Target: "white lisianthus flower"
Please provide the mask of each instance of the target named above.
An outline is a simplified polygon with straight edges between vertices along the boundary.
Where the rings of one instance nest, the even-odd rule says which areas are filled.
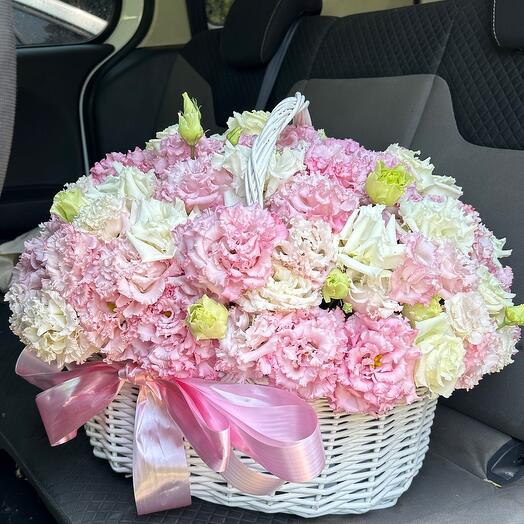
[[[98,198],[102,195],[108,195],[133,200],[149,199],[153,196],[155,179],[154,170],[145,173],[133,166],[124,166],[118,162],[113,162],[113,166],[117,172],[117,176],[110,176],[102,183],[96,186],[92,186],[86,194],[86,198]]]
[[[35,294],[25,303],[20,317],[13,310],[13,317],[11,321],[12,329],[20,338],[39,358],[48,363],[55,362],[61,368],[66,364],[74,362],[79,363],[84,361],[95,352],[95,348],[91,346],[84,347],[80,341],[78,320],[74,309],[66,303],[58,292],[42,290]]]
[[[231,206],[238,203],[246,204],[245,183],[245,175],[247,168],[248,160],[251,153],[251,148],[238,144],[235,146],[226,140],[223,153],[218,153],[213,156],[212,161],[212,167],[217,170],[223,169],[229,172],[232,176],[231,188],[227,190],[224,196],[224,201],[226,206]]]
[[[84,193],[88,192],[92,187],[92,176],[81,176],[77,181],[64,184],[64,189],[68,190],[69,189],[75,189],[75,188],[79,189]]]
[[[505,308],[513,305],[513,299],[516,295],[503,289],[500,283],[486,267],[482,265],[478,268],[477,273],[479,280],[478,291],[482,297],[489,314],[495,317],[499,323],[503,321]]]
[[[247,292],[239,298],[236,302],[247,313],[282,312],[303,309],[308,309],[317,306],[321,303],[321,294],[319,288],[310,281],[282,266],[278,264],[274,264],[273,269],[273,274],[268,280],[265,286]]]
[[[352,214],[339,235],[340,242],[339,246],[338,263],[347,268],[349,276],[354,280],[359,280],[363,274],[368,277],[376,278],[385,270],[393,270],[401,261],[406,248],[397,242],[395,217],[391,216],[386,224],[382,216],[385,206],[381,205],[368,205],[360,208]]]
[[[266,199],[272,196],[278,189],[282,185],[292,176],[296,173],[305,170],[304,161],[305,151],[301,149],[295,149],[285,148],[281,151],[275,151],[270,161],[266,177],[264,198]]]
[[[149,262],[173,258],[175,247],[171,231],[178,225],[187,221],[187,215],[184,203],[179,198],[172,202],[167,202],[151,199],[149,200],[140,200],[132,202],[129,228],[126,236],[138,252],[143,262]]]
[[[300,216],[291,219],[289,223],[289,236],[277,244],[273,253],[273,260],[310,280],[319,287],[323,284],[328,273],[335,265],[337,258],[337,237],[333,235],[330,224],[320,220],[310,221]]]
[[[493,254],[494,258],[498,259],[508,257],[512,254],[512,249],[504,249],[506,242],[506,238],[499,239],[492,235],[491,240],[493,247]]]
[[[517,352],[516,345],[520,338],[520,328],[513,326],[506,326],[497,330],[498,346],[496,356],[497,356],[497,360],[494,366],[488,371],[491,373],[499,372],[508,365],[514,362],[513,357]]]
[[[474,240],[475,222],[473,218],[465,213],[459,201],[448,197],[436,200],[426,197],[420,201],[404,200],[400,201],[399,213],[406,225],[414,232],[421,232],[427,239],[437,242],[449,240],[456,244],[457,248],[465,254],[470,253]]]
[[[392,154],[408,167],[415,179],[416,188],[421,195],[438,195],[458,199],[462,194],[462,188],[455,185],[456,180],[452,177],[435,175],[433,173],[434,167],[429,157],[424,160],[419,158],[421,152],[408,149],[403,147],[397,143],[391,145],[386,149],[386,153]]]
[[[178,133],[178,124],[175,124],[168,127],[161,131],[157,132],[155,138],[149,140],[146,144],[145,148],[148,150],[160,150],[160,145],[162,140],[170,136]]]
[[[127,221],[129,214],[126,207],[126,202],[123,198],[111,195],[103,195],[98,198],[94,198],[86,199],[85,204],[81,207],[77,216],[73,221],[73,225],[84,231],[95,235],[107,242],[117,237],[126,229]]]
[[[432,394],[448,397],[452,394],[458,379],[464,373],[465,367],[464,362],[465,350],[462,340],[454,334],[445,312],[432,318],[416,323],[416,327],[419,333],[415,341],[415,345],[421,352],[421,356],[415,368],[415,380],[417,387],[427,387]]]
[[[448,317],[451,326],[456,335],[472,344],[480,344],[483,340],[485,335],[493,331],[495,327],[491,319],[481,294],[477,292],[470,292],[466,293],[457,293],[445,301],[445,307]]]
[[[359,282],[351,282],[348,296],[345,300],[350,303],[354,311],[364,314],[373,319],[390,317],[393,313],[402,311],[402,306],[397,302],[389,297],[389,285],[391,272],[387,271],[383,271],[378,277],[368,276],[364,276]]]
[[[238,203],[246,204],[245,183],[245,176],[247,169],[248,161],[251,154],[251,148],[240,144],[234,145],[226,141],[223,153],[219,153],[215,154],[212,160],[212,167],[218,170],[223,169],[229,172],[232,176],[231,188],[225,194],[224,199],[227,207]],[[265,198],[267,198],[274,194],[280,186],[286,182],[291,176],[305,168],[304,163],[305,152],[300,149],[293,149],[285,148],[282,152],[277,151],[273,153],[267,173],[264,192]]]
[[[241,113],[233,112],[233,116],[228,118],[227,123],[227,130],[226,134],[237,128],[241,128],[243,134],[256,135],[260,134],[270,114],[269,112],[263,111],[244,111]]]

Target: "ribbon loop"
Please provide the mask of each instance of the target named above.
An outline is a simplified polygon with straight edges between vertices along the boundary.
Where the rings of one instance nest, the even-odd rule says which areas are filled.
[[[190,505],[191,501],[189,471],[187,464],[182,432],[159,400],[148,387],[142,386],[137,401],[135,420],[135,431],[133,461],[133,482],[138,515]]]
[[[239,490],[256,495],[270,495],[286,481],[300,482],[310,480],[319,474],[324,466],[324,451],[315,412],[308,404],[291,393],[273,387],[250,384],[227,384],[197,379],[162,379],[150,376],[138,367],[126,362],[109,364],[102,361],[90,362],[75,367],[69,371],[61,371],[41,361],[26,348],[19,357],[16,368],[18,374],[44,391],[37,396],[37,404],[51,445],[58,445],[74,437],[77,429],[108,406],[115,398],[126,381],[139,386],[135,418],[133,480],[138,514],[143,514],[190,505],[190,479],[183,440],[184,436],[205,463]],[[249,456],[275,476],[257,472],[244,464],[232,453],[234,448]]]

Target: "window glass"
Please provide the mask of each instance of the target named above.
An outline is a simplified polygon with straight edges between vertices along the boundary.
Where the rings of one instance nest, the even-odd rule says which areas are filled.
[[[18,46],[75,44],[90,41],[102,33],[117,15],[117,3],[113,0],[13,0],[15,37]]]

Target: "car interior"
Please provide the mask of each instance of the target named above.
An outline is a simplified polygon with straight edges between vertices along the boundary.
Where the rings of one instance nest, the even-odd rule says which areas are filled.
[[[59,15],[38,11],[45,2],[0,0],[0,189],[0,241],[9,242],[47,219],[53,195],[66,183],[74,181],[109,152],[132,150],[177,120],[184,90],[199,100],[206,133],[223,132],[232,110],[271,109],[284,97],[300,90],[310,102],[311,119],[331,137],[351,137],[370,149],[384,149],[393,141],[431,157],[439,175],[452,175],[498,237],[510,237],[517,299],[524,300],[524,243],[521,200],[524,189],[524,5],[523,0],[443,0],[424,2],[367,0],[237,0],[223,3],[198,0],[102,0],[57,2],[78,10]],[[486,378],[471,392],[456,391],[451,398],[439,401],[427,456],[420,472],[395,507],[360,515],[321,517],[310,522],[413,524],[524,523],[524,357],[521,351],[503,372]],[[34,402],[36,389],[16,376],[13,370],[22,345],[8,328],[8,305],[0,305],[2,356],[0,412],[1,485],[5,493],[0,513],[0,522],[124,523],[292,523],[304,520],[289,515],[257,513],[212,504],[194,498],[190,507],[137,517],[130,480],[112,472],[105,462],[94,457],[85,433],[63,446],[50,448]],[[81,11],[90,14],[83,25],[73,17]],[[0,252],[16,259],[16,252],[0,248]]]

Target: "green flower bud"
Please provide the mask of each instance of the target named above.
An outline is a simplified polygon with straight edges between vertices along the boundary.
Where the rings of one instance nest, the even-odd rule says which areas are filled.
[[[242,128],[240,127],[236,127],[231,130],[226,136],[227,140],[234,146],[236,146],[237,145],[239,140],[242,133]]]
[[[520,325],[518,326],[524,325],[524,304],[514,306],[505,307],[503,326],[515,326]]]
[[[351,303],[345,302],[344,302],[342,306],[342,309],[344,313],[349,314],[353,312],[353,309]]]
[[[203,295],[200,299],[188,308],[188,314],[186,321],[194,337],[198,340],[217,339],[221,339],[225,337],[227,329],[228,315],[228,311],[226,307],[205,295]]]
[[[331,270],[326,279],[322,288],[322,294],[325,302],[328,303],[333,299],[335,300],[339,299],[343,299],[347,296],[349,292],[350,280],[348,276],[338,268],[336,268]]]
[[[84,196],[82,191],[78,188],[73,188],[71,189],[61,191],[55,195],[50,211],[52,213],[60,217],[66,222],[70,223],[78,214],[84,202]]]
[[[442,307],[440,303],[440,297],[435,295],[427,305],[421,304],[410,305],[406,304],[403,307],[403,315],[409,319],[413,323],[422,321],[434,317],[438,315],[442,312]]]
[[[183,113],[179,113],[179,126],[178,131],[183,140],[193,149],[204,133],[201,123],[201,114],[195,99],[190,99],[186,91],[182,94],[184,105],[184,109]]]
[[[374,170],[368,177],[366,181],[365,188],[367,193],[374,204],[382,204],[387,206],[391,206],[398,202],[400,198],[404,193],[406,188],[413,180],[412,176],[407,172],[405,167],[400,164],[393,168],[387,168],[383,161],[378,161]]]

